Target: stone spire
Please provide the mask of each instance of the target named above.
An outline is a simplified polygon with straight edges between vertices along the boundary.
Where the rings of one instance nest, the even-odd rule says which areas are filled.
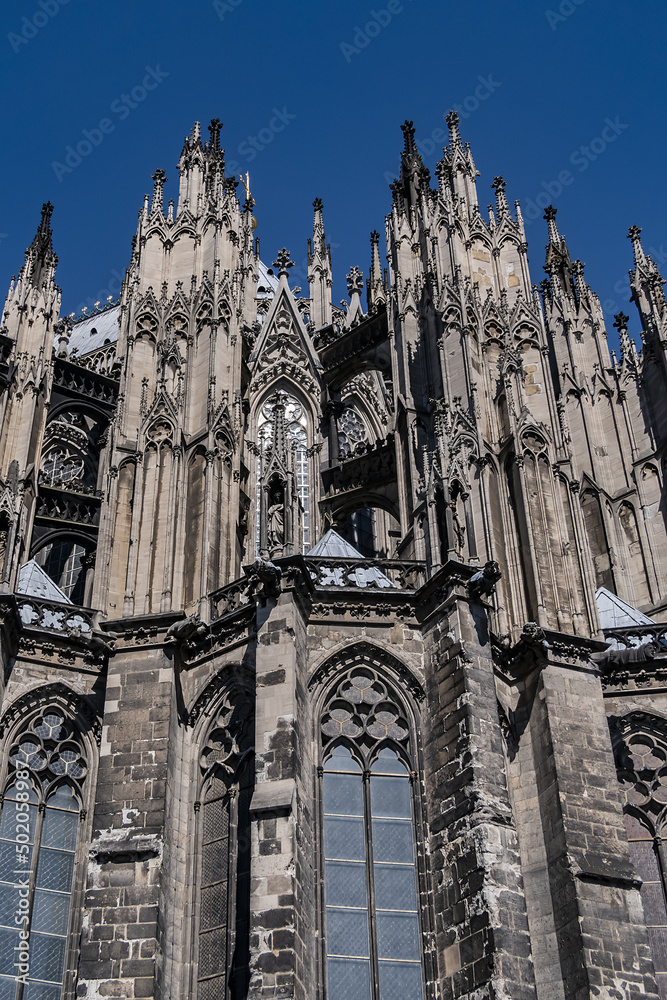
[[[332,303],[331,299],[332,279],[332,271],[330,249],[326,242],[322,210],[323,206],[321,199],[317,197],[313,203],[314,214],[313,229],[313,239],[308,241],[308,280],[310,288],[311,310],[311,319],[317,330],[330,324],[332,320]]]
[[[177,215],[186,210],[196,213],[200,193],[203,189],[205,160],[204,148],[201,139],[200,121],[195,121],[190,136],[186,136],[178,164],[179,176],[179,195],[177,209]]]
[[[379,247],[380,235],[378,231],[374,230],[371,234],[370,238],[371,242],[371,262],[369,282],[367,282],[367,302],[369,311],[374,311],[380,303],[386,303],[386,293],[384,285],[380,257]]]
[[[52,231],[50,227],[50,222],[53,211],[53,205],[49,202],[42,205],[40,222],[31,244],[25,252],[25,263],[21,272],[24,278],[34,287],[39,288],[44,282],[52,279],[58,260],[52,245]]]
[[[543,217],[547,223],[549,241],[546,248],[546,256],[544,269],[550,277],[552,294],[557,295],[561,287],[567,295],[574,297],[574,284],[572,272],[572,263],[564,237],[560,236],[556,221],[557,209],[550,204],[546,209]]]
[[[413,121],[406,120],[401,127],[403,133],[404,147],[401,156],[401,166],[399,179],[392,186],[395,207],[401,215],[418,203],[422,192],[428,191],[430,184],[430,173],[423,162],[415,141],[415,131]]]
[[[651,342],[661,360],[667,380],[667,353],[664,346],[667,329],[667,311],[663,286],[665,282],[651,256],[645,253],[641,241],[641,229],[633,224],[628,233],[628,238],[632,241],[634,261],[634,270],[630,271],[632,298],[638,309],[643,330],[643,338],[646,344]]]
[[[222,197],[224,177],[224,151],[220,146],[220,137],[222,122],[217,118],[213,118],[208,128],[210,137],[205,149],[206,157],[206,193],[209,201],[220,201]]]
[[[491,186],[495,190],[496,202],[496,209],[497,215],[499,222],[504,216],[508,216],[510,212],[505,192],[506,184],[502,176],[496,176]]]
[[[163,215],[163,189],[167,179],[165,169],[158,168],[152,176],[154,184],[151,208],[150,212],[151,216],[155,214]]]
[[[360,296],[363,286],[363,275],[361,271],[357,266],[353,266],[346,277],[348,293],[350,300],[345,321],[345,327],[349,328],[356,323],[363,319],[363,311],[361,305]]]
[[[465,206],[464,212],[468,215],[478,210],[478,203],[476,187],[477,172],[468,142],[464,145],[460,135],[458,114],[452,110],[446,117],[449,133],[449,145],[445,147],[443,159],[438,165],[437,171],[442,183],[447,177],[456,209]]]

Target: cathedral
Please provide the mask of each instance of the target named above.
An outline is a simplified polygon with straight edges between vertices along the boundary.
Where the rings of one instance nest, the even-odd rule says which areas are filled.
[[[667,312],[662,279],[633,225],[627,257],[642,344],[628,336],[628,316],[617,315],[618,353],[609,350],[602,309],[549,206],[545,213],[546,259],[531,271],[520,203],[509,204],[502,176],[493,179],[493,205],[483,211],[474,159],[451,112],[448,144],[432,178],[418,151],[412,122],[404,123],[400,173],[388,193],[384,235],[370,234],[370,268],[347,273],[348,302],[336,306],[323,203],[316,198],[305,290],[294,285],[287,248],[261,260],[250,187],[226,174],[219,119],[187,136],[178,161],[178,200],[164,203],[165,170],[157,169],[141,210],[120,297],[77,316],[61,315],[49,203],[9,289],[0,334],[0,1000],[654,1000],[667,998],[667,373]]]

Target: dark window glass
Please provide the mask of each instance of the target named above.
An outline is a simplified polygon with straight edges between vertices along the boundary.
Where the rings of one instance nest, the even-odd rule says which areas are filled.
[[[23,1000],[60,1000],[64,975],[76,843],[79,820],[79,804],[70,786],[60,786],[46,798],[44,810],[40,817],[38,809],[39,797],[34,780],[24,768],[33,765],[35,771],[45,770],[47,765],[41,760],[45,750],[24,736],[12,757],[19,760],[17,774],[6,793],[0,818],[0,989],[0,1000],[15,1000],[19,986],[17,977],[7,974],[16,967],[15,963],[25,955],[27,968],[20,966],[15,971],[28,979],[23,991]],[[21,929],[30,933],[25,953],[18,950]]]
[[[394,750],[384,748],[371,768],[370,781],[364,783],[360,766],[346,747],[336,747],[324,766],[323,787],[327,964],[328,1000],[422,1000],[421,948],[410,781],[407,772]]]

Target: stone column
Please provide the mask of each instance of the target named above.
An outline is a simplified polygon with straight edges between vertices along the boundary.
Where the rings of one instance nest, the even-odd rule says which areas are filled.
[[[508,656],[506,664],[524,693],[517,708],[515,721],[520,758],[532,757],[532,765],[523,769],[521,797],[530,799],[519,832],[524,863],[532,874],[526,885],[529,919],[535,946],[543,956],[550,950],[560,975],[538,989],[538,996],[578,1000],[591,997],[647,1000],[657,994],[637,880],[631,863],[598,668],[588,659],[591,652],[605,648],[601,643],[529,626]]]
[[[487,610],[478,597],[470,599],[467,582],[474,570],[450,560],[423,591],[424,635],[430,653],[427,680],[428,717],[433,721],[424,734],[425,764],[436,911],[436,946],[443,997],[509,998],[527,1000],[536,996],[518,844],[508,797],[505,764],[487,622]]]
[[[114,622],[115,627],[127,629],[109,661],[103,728],[83,924],[78,996],[97,1000],[101,997],[136,998],[159,996],[159,926],[158,915],[163,852],[169,721],[174,708],[173,666],[166,660],[155,620],[144,619],[140,622]]]
[[[303,730],[304,720],[308,718],[305,683],[306,665],[306,630],[294,585],[300,571],[287,568],[287,560],[283,560],[282,592],[259,596],[256,663],[256,784],[251,805],[252,831],[251,894],[251,978],[248,996],[252,1000],[269,998],[311,998],[314,979],[315,891],[312,872],[312,813],[305,805],[312,797],[309,729]]]

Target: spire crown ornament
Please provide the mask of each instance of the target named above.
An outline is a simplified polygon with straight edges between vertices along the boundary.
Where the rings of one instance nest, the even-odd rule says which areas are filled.
[[[294,266],[294,262],[290,260],[290,254],[284,246],[277,256],[276,260],[273,261],[273,266],[279,268],[279,276],[283,275],[288,276],[289,271],[288,269]]]

